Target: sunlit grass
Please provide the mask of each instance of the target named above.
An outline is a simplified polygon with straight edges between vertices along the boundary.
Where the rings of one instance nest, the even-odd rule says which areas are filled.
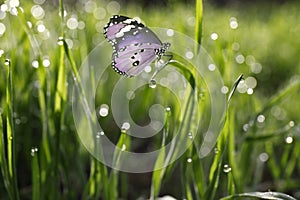
[[[0,185],[1,199],[46,199],[100,199],[128,199],[142,197],[154,199],[159,196],[169,194],[179,199],[184,197],[188,199],[231,199],[236,196],[292,199],[287,194],[299,199],[299,173],[300,165],[298,153],[300,149],[299,134],[299,63],[298,55],[300,48],[299,32],[297,4],[274,5],[266,9],[265,5],[259,5],[236,8],[217,8],[197,1],[196,11],[193,5],[173,4],[164,9],[142,8],[137,5],[123,5],[92,1],[86,4],[64,5],[62,0],[58,6],[52,6],[46,3],[39,5],[21,4],[25,13],[18,9],[19,14],[15,17],[8,12],[1,22],[5,27],[5,32],[0,38],[1,47],[0,82],[0,145],[2,181]],[[195,39],[204,46],[214,60],[222,75],[225,86],[222,91],[231,97],[227,112],[226,119],[214,152],[204,159],[199,159],[197,155],[197,144],[191,146],[179,160],[165,168],[149,173],[145,173],[142,178],[136,174],[125,173],[110,169],[90,155],[80,143],[73,121],[71,109],[71,85],[75,85],[84,100],[86,94],[81,85],[78,69],[88,53],[103,39],[103,27],[114,11],[131,17],[138,16],[150,27],[166,27],[179,31]],[[189,125],[180,127],[179,122],[192,121],[190,117],[195,111],[193,93],[187,98],[185,110],[188,114],[179,121],[176,117],[180,116],[178,109],[165,110],[165,124],[161,138],[152,141],[154,146],[162,146],[169,141],[175,128],[188,133]],[[118,148],[114,155],[114,166],[122,166],[122,148],[131,148],[131,138],[126,134],[126,130],[120,130],[109,114],[101,123],[106,127],[105,134],[109,136]],[[100,102],[110,103],[110,96],[105,94],[112,89],[119,76],[112,70],[106,72],[107,76],[106,82],[100,83],[106,87],[98,88],[96,95]],[[132,111],[137,121],[147,121],[139,109],[146,110],[154,99],[153,90],[145,89],[138,93],[145,98],[140,100],[138,109]],[[178,62],[173,64],[194,86],[198,86],[191,66],[185,63],[184,59],[174,56]],[[163,150],[155,162],[158,166],[169,161]],[[241,73],[245,78],[240,81],[232,98],[230,90]],[[279,193],[261,193],[271,190]],[[169,101],[176,106],[177,101]],[[97,6],[98,12],[92,10]],[[160,94],[166,91],[160,90]]]

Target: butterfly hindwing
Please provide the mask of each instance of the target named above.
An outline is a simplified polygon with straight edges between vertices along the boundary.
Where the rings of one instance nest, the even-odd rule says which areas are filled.
[[[151,63],[156,57],[155,51],[153,49],[159,48],[161,46],[160,45],[148,43],[144,43],[140,44],[135,44],[127,46],[121,49],[113,54],[113,68],[120,73],[130,77],[135,76],[142,72],[146,66],[151,64]]]

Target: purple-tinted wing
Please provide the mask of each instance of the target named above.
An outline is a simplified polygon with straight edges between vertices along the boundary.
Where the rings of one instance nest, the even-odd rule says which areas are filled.
[[[123,75],[131,77],[139,74],[143,71],[145,67],[151,64],[156,57],[155,49],[159,49],[162,45],[147,43],[140,43],[142,44],[137,44],[129,45],[120,49],[120,50],[113,53],[113,58],[112,65],[115,70],[119,73]]]
[[[116,15],[111,18],[110,19],[109,23],[104,27],[104,34],[107,39],[113,46],[114,50],[118,51],[120,49],[124,47],[132,44],[149,43],[162,44],[158,37],[149,29],[143,25],[144,24],[138,22],[137,20],[122,16],[121,16]]]
[[[112,67],[119,73],[123,75],[131,77],[140,74],[144,69],[148,65],[156,58],[160,58],[165,52],[169,48],[170,44],[168,43],[162,43],[156,35],[152,31],[136,20],[123,16],[114,15],[116,16],[111,17],[109,22],[104,28],[104,35],[107,40],[111,43],[113,48],[112,63]]]

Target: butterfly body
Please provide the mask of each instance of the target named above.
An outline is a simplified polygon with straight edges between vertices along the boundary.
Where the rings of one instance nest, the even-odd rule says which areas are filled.
[[[146,66],[150,65],[155,59],[160,59],[161,55],[162,57],[166,51],[170,47],[170,43],[162,43],[159,39],[150,29],[146,27],[141,23],[134,19],[123,16],[116,15],[111,17],[109,22],[104,28],[104,35],[111,44],[113,48],[112,59],[112,67],[119,73],[125,76],[130,77],[135,76],[139,74],[144,70]]]

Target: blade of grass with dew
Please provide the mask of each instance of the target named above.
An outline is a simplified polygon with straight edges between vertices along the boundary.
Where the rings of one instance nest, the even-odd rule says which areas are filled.
[[[108,190],[109,192],[109,198],[107,199],[117,199],[118,197],[118,178],[119,172],[118,170],[120,167],[124,158],[122,155],[122,154],[126,149],[130,149],[130,137],[127,136],[127,131],[123,129],[121,131],[121,135],[119,139],[115,148],[113,159],[113,168],[110,174],[109,180],[109,184],[110,186]]]
[[[278,104],[283,101],[286,97],[295,92],[298,91],[300,84],[300,79],[296,79],[285,87],[272,96],[270,100],[264,105],[262,109],[254,115],[253,120],[254,123],[251,130],[247,132],[249,132],[249,133],[253,132],[254,137],[256,132],[256,126],[257,120],[256,120],[259,115],[268,111],[274,106]],[[239,163],[241,163],[241,170],[244,175],[244,178],[240,180],[244,182],[251,176],[251,171],[249,170],[253,168],[249,167],[250,166],[251,166],[251,155],[253,155],[253,143],[246,143],[242,146],[241,155],[244,155],[239,158]],[[271,174],[272,172],[274,179],[278,179],[280,173],[277,168],[277,164],[270,160],[268,163],[271,169]],[[266,144],[266,147],[271,154],[274,155],[272,148],[272,144]],[[241,183],[242,187],[243,187],[244,183]]]
[[[245,198],[247,197],[252,198],[256,198],[270,200],[297,200],[289,195],[283,193],[277,192],[247,192],[249,193],[245,193],[237,194],[226,197],[221,198],[221,200],[227,200]]]
[[[199,53],[201,45],[202,36],[202,32],[203,12],[203,5],[202,0],[196,0],[196,8],[195,12],[196,16],[195,29],[195,40],[197,43],[195,51],[197,53]]]
[[[237,187],[237,191],[242,190],[239,183],[240,177],[239,170],[236,166],[235,151],[235,134],[234,136],[235,130],[235,123],[234,125],[235,119],[234,121],[235,115],[235,109],[234,107],[230,107],[230,102],[240,82],[243,78],[243,74],[241,74],[234,83],[229,93],[227,100],[228,104],[228,108],[227,112],[226,119],[228,122],[228,136],[227,134],[228,141],[228,145],[227,152],[229,161],[229,165],[231,169],[232,169],[228,175],[228,194],[233,194],[235,191],[235,187]]]
[[[64,48],[61,44],[59,47],[59,60],[58,73],[58,77],[56,85],[55,100],[55,109],[54,109],[56,113],[62,111],[62,106],[65,105],[66,100],[67,96],[66,77],[66,69],[64,61],[65,57],[65,53]],[[63,0],[60,0],[59,2],[60,8],[59,13],[60,11],[61,25],[61,37],[64,38],[64,27],[65,23],[64,14],[64,7]]]
[[[41,198],[41,196],[40,191],[41,193],[40,187],[41,189],[40,174],[39,161],[37,151],[34,150],[36,149],[32,149],[31,153],[32,159],[32,200],[40,200]]]
[[[39,45],[38,41],[32,31],[29,27],[23,11],[20,11],[18,19],[19,19],[22,26],[30,42],[32,50],[39,64],[39,68],[37,70],[37,74],[39,83],[38,92],[38,100],[40,108],[40,113],[42,128],[42,146],[41,150],[40,171],[41,196],[44,197],[52,198],[55,193],[57,193],[54,184],[48,184],[48,181],[52,181],[52,174],[51,176],[52,171],[51,167],[53,163],[53,159],[51,155],[50,150],[49,138],[51,134],[48,128],[49,122],[50,124],[49,117],[49,104],[49,100],[50,96],[45,95],[50,93],[48,92],[43,92],[49,90],[49,85],[46,73],[47,73],[45,68],[40,66],[42,62],[42,52]]]
[[[196,199],[194,198],[193,198],[191,186],[193,185],[192,181],[192,170],[193,172],[192,165],[193,165],[192,161],[192,155],[193,145],[191,145],[187,150],[182,158],[183,158],[181,162],[180,162],[182,174],[181,172],[181,180],[183,191],[183,198],[186,199]]]
[[[232,143],[228,144],[231,137],[231,139],[235,136],[230,137],[229,135],[234,133],[230,133],[231,131],[232,125],[231,121],[229,117],[230,113],[228,108],[226,114],[225,119],[225,123],[222,130],[217,142],[217,153],[216,153],[212,164],[210,169],[209,178],[209,185],[207,190],[205,194],[205,199],[214,199],[219,183],[220,176],[223,160],[223,154],[224,156],[226,146],[230,145],[232,146],[227,149],[233,149],[234,147],[234,143]],[[227,100],[227,108],[228,106],[229,108],[230,101],[239,83],[242,79],[243,75],[240,75],[238,79],[236,80],[231,89]],[[228,186],[231,190],[232,185]],[[232,158],[233,155],[228,155]],[[234,152],[229,152],[229,154],[231,154]],[[231,163],[234,165],[234,162]]]
[[[224,152],[226,141],[225,135],[228,135],[224,132],[227,131],[228,125],[228,121],[226,120],[224,127],[220,135],[219,136],[216,147],[218,149],[217,150],[214,157],[213,162],[210,168],[209,179],[209,181],[207,189],[204,195],[204,199],[211,200],[215,198],[216,191],[218,187],[219,183],[220,176],[222,165],[222,159]]]
[[[85,92],[81,83],[81,81],[72,53],[69,49],[67,44],[64,38],[61,38],[59,42],[61,42],[64,48],[65,54],[71,66],[72,73],[74,78],[75,85],[78,90],[80,94],[80,97],[84,106],[84,109],[88,119],[93,130],[93,125],[95,122],[93,117],[91,117],[91,111],[88,104],[86,97]],[[107,169],[106,166],[101,163],[97,163],[98,168],[99,166],[100,172],[101,182],[103,187],[103,191],[104,199],[109,199],[109,194],[110,196],[109,190],[110,190],[109,186]],[[91,174],[91,178],[96,180],[93,180],[97,182],[97,178],[94,177],[98,177],[97,172],[98,174],[98,170],[95,170],[95,174]],[[97,147],[97,153],[102,154],[101,152],[102,152],[101,148],[99,146],[99,150]],[[96,132],[96,129],[92,131]]]
[[[11,199],[13,198],[13,193],[11,185],[10,187],[11,183],[10,178],[8,170],[8,166],[6,156],[6,151],[5,142],[4,142],[6,137],[5,136],[3,124],[2,113],[0,113],[0,127],[1,131],[0,144],[0,166],[3,179],[5,188],[6,188],[8,194]]]
[[[10,181],[10,186],[12,189],[12,198],[18,200],[19,198],[19,193],[17,185],[17,178],[16,165],[15,144],[16,137],[14,127],[13,112],[13,78],[12,69],[13,65],[12,65],[10,60],[6,59],[5,63],[8,68],[7,71],[7,75],[6,96],[6,103],[7,109],[6,114],[7,114],[6,118],[7,140],[7,155],[8,173]]]
[[[161,186],[166,168],[164,167],[160,169],[157,169],[159,165],[160,166],[168,166],[168,163],[166,163],[165,154],[166,153],[165,149],[165,145],[166,139],[169,133],[169,119],[171,115],[171,111],[165,110],[165,122],[162,139],[161,146],[159,154],[155,163],[154,170],[152,174],[152,179],[150,195],[150,199],[153,200],[157,198],[158,197]]]

